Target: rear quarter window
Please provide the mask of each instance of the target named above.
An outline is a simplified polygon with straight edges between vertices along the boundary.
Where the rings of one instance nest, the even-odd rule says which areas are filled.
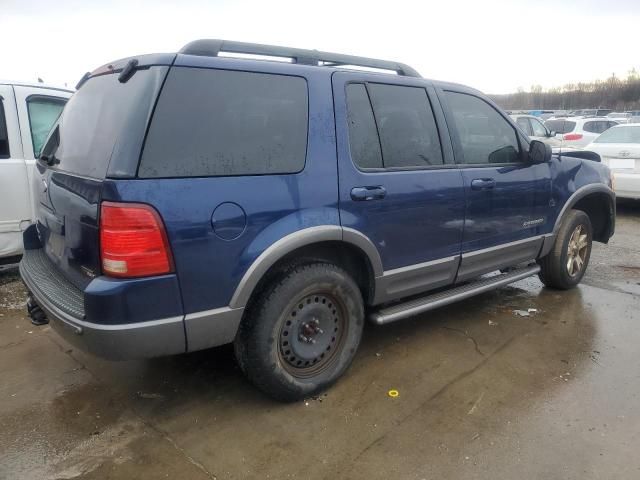
[[[616,124],[606,121],[592,121],[584,123],[583,130],[587,132],[600,134],[607,130],[611,126]]]
[[[304,168],[306,153],[308,121],[308,96],[306,80],[300,77],[259,73],[178,67],[174,67],[169,73],[155,111],[141,159],[138,176],[144,178],[248,175],[297,173]]]
[[[559,134],[563,134],[572,132],[576,126],[576,122],[565,120],[560,119],[558,120],[549,120],[544,124],[550,131],[554,131]]]

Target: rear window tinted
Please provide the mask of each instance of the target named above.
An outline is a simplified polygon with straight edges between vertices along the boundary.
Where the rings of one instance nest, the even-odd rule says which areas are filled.
[[[437,166],[443,164],[443,156],[434,115],[426,92],[424,88],[377,84],[368,84],[375,117],[379,132],[385,168],[420,167]]]
[[[0,158],[6,158],[10,157],[8,136],[5,118],[3,101],[0,98]]]
[[[244,72],[178,67],[170,71],[155,111],[143,153],[139,170],[139,177],[171,177],[216,176],[295,173],[303,169],[306,155],[308,116],[308,98],[306,81],[300,77]]]
[[[576,126],[576,122],[565,120],[560,119],[558,120],[549,120],[545,122],[545,126],[551,131],[554,131],[559,134],[563,134],[572,132]]]
[[[602,133],[615,124],[609,121],[590,121],[584,123],[583,130],[587,132],[594,133]]]
[[[69,99],[58,122],[58,134],[51,136],[45,148],[47,154],[53,153],[60,162],[55,168],[84,176],[101,179],[105,177],[112,157],[117,158],[116,163],[123,165],[128,162],[137,165],[148,118],[162,80],[166,73],[167,67],[153,67],[139,70],[125,83],[118,82],[118,74],[107,74],[91,78]]]

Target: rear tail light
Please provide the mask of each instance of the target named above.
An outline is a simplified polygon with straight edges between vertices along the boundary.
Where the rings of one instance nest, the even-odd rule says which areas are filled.
[[[575,140],[579,140],[583,138],[583,135],[581,134],[575,134],[571,133],[573,134],[565,134],[563,137],[564,140],[568,140],[571,141]]]
[[[128,203],[103,202],[101,206],[100,225],[100,248],[103,273],[110,276],[123,278],[138,277],[166,274],[173,271],[173,260],[163,222],[156,210],[149,205]]]

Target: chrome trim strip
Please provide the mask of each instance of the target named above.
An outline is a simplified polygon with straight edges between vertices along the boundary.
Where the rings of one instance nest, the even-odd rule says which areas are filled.
[[[384,277],[387,277],[419,270],[421,269],[439,265],[445,263],[450,262],[459,258],[460,258],[460,255],[456,255],[454,256],[446,257],[430,261],[398,268],[390,270],[384,271]]]
[[[484,255],[484,254],[496,252],[502,250],[506,248],[514,247],[522,245],[536,241],[539,241],[542,237],[541,235],[505,243],[490,247],[480,250],[476,250],[468,252],[462,254],[462,258],[470,258]]]

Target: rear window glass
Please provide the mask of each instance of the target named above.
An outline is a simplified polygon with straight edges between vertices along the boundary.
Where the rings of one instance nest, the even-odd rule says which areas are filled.
[[[433,112],[426,92],[424,88],[379,84],[368,84],[375,117],[379,132],[385,168],[398,168],[423,167],[443,165],[443,157],[437,128]]]
[[[560,119],[556,120],[549,120],[545,122],[545,126],[551,131],[554,131],[559,134],[563,134],[572,132],[576,126],[576,122]]]
[[[615,124],[607,121],[591,121],[589,122],[585,122],[583,128],[584,131],[592,133],[602,133]]]
[[[139,169],[139,177],[171,177],[216,176],[295,173],[303,170],[306,154],[308,119],[308,97],[306,81],[299,77],[268,74],[180,67],[171,70],[159,99],[148,134]]]
[[[105,177],[112,157],[119,157],[116,163],[131,162],[137,164],[148,118],[167,67],[152,67],[139,70],[125,83],[118,82],[118,74],[107,74],[91,78],[69,99],[58,122],[57,137],[51,136],[45,149],[47,154],[53,153],[60,163],[54,168],[84,176],[101,179]],[[57,141],[59,145],[51,145]]]
[[[0,100],[0,158],[9,158],[9,145],[8,136],[5,118],[4,110],[4,106],[2,100]]]
[[[595,141],[595,143],[635,143],[640,144],[640,126],[626,126],[624,127],[618,127],[609,129],[603,133]]]

